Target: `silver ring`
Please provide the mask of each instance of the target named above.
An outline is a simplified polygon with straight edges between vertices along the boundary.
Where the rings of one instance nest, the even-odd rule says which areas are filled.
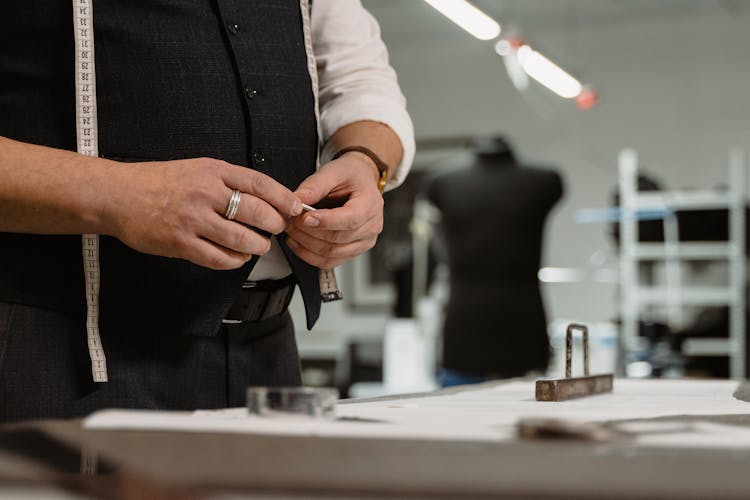
[[[241,191],[236,189],[232,191],[232,192],[224,217],[229,220],[234,220],[238,209],[241,198]]]

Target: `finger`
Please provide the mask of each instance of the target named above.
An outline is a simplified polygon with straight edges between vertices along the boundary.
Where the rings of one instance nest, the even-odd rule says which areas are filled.
[[[249,194],[244,193],[240,195],[240,200],[234,220],[268,232],[272,234],[279,234],[284,231],[286,224],[285,220],[274,207],[262,199]]]
[[[270,240],[252,229],[236,222],[227,220],[217,215],[204,227],[199,230],[199,235],[209,241],[230,250],[243,254],[262,255],[266,253],[270,250]]]
[[[324,258],[348,259],[358,255],[370,249],[375,244],[377,237],[364,238],[347,244],[334,244],[313,238],[309,237],[301,241],[294,238],[287,237],[287,241],[290,247],[300,247],[314,254]]]
[[[304,203],[311,205],[316,204],[328,196],[334,187],[340,184],[342,180],[336,174],[335,169],[325,168],[325,167],[318,170],[313,174],[305,179],[298,187],[294,193]]]
[[[309,248],[313,248],[315,240],[332,244],[343,244],[352,243],[360,240],[374,238],[378,236],[382,231],[383,227],[383,219],[380,217],[374,217],[363,226],[353,231],[321,230],[306,226],[295,219],[292,223],[287,226],[286,233],[292,238]],[[307,239],[311,239],[309,243]]]
[[[299,215],[302,211],[302,206],[299,199],[287,188],[269,176],[247,168],[233,165],[228,165],[223,171],[223,180],[228,187],[261,198],[274,207],[283,215],[288,217]]]
[[[383,212],[383,200],[379,193],[377,197],[371,196],[359,196],[350,198],[343,206],[335,209],[323,209],[305,213],[300,218],[302,224],[311,228],[345,231],[353,231],[367,223],[376,217],[381,217]]]
[[[191,262],[204,267],[216,270],[226,270],[239,268],[247,262],[253,255],[237,252],[221,246],[201,238],[195,238],[195,241],[191,243],[183,257]]]
[[[342,246],[336,250],[335,255],[323,256],[317,254],[302,246],[294,240],[287,239],[287,244],[298,257],[304,261],[321,269],[331,269],[371,248],[375,242],[366,242],[362,241]]]

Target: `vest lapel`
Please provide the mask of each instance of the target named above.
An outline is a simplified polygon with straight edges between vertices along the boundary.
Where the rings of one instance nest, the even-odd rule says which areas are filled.
[[[308,264],[297,257],[289,248],[286,243],[286,234],[282,234],[277,237],[279,243],[295,276],[301,292],[306,312],[307,328],[311,330],[320,315],[321,305],[321,301],[319,275],[319,269]]]

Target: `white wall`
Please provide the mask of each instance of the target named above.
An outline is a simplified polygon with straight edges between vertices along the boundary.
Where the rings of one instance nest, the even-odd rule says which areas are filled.
[[[471,134],[503,133],[512,138],[522,159],[555,167],[565,176],[566,196],[549,220],[545,265],[587,268],[593,253],[610,249],[603,225],[579,225],[573,220],[576,209],[605,206],[616,183],[616,157],[622,147],[636,147],[649,170],[671,187],[707,187],[722,183],[726,177],[727,151],[734,145],[750,148],[750,13],[740,11],[733,14],[719,9],[698,9],[682,15],[666,15],[606,25],[578,25],[567,23],[557,30],[554,23],[542,33],[527,33],[537,46],[575,68],[585,81],[594,84],[601,94],[601,102],[594,110],[583,112],[535,88],[533,95],[541,100],[528,103],[512,88],[490,43],[470,42],[457,44],[450,36],[448,42],[404,43],[401,34],[389,31],[389,17],[400,15],[392,1],[388,9],[377,9],[374,0],[365,3],[373,9],[381,24],[414,121],[418,139]],[[616,314],[615,286],[586,282],[575,284],[544,285],[550,319],[562,317],[591,321],[611,319]],[[334,341],[340,333],[381,330],[385,315],[354,316],[342,305],[326,306],[319,326],[313,334],[300,336],[303,351],[314,335]],[[301,319],[299,303],[295,301],[295,316]]]

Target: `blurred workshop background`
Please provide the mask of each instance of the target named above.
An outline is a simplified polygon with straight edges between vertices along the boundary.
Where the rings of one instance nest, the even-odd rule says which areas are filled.
[[[445,374],[478,379],[561,372],[560,338],[571,320],[590,325],[592,369],[636,377],[744,377],[746,373],[746,254],[747,150],[750,145],[750,3],[740,0],[472,0],[469,13],[447,11],[439,0],[363,0],[379,23],[415,124],[418,156],[406,185],[386,194],[386,227],[374,250],[336,271],[346,300],[327,305],[314,332],[305,332],[301,301],[293,300],[305,384],[334,385],[350,397],[427,390],[445,382]],[[507,180],[489,180],[492,167]],[[469,219],[464,223],[454,217],[455,209]],[[526,174],[539,174],[541,188]]]

